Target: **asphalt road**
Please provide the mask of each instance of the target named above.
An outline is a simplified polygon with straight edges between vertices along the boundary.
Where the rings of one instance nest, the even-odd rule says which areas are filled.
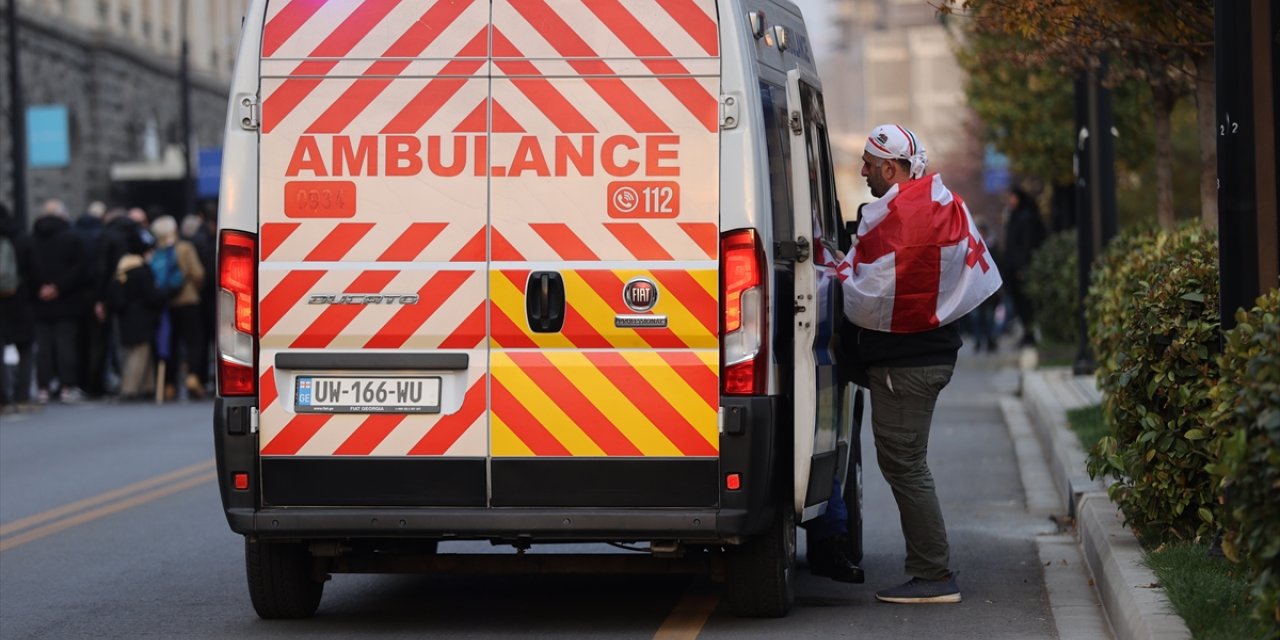
[[[944,394],[935,419],[930,458],[938,486],[965,601],[957,605],[910,606],[875,603],[874,590],[902,582],[903,546],[896,509],[876,467],[868,428],[864,427],[867,585],[843,585],[803,574],[793,615],[783,620],[736,620],[719,604],[720,586],[707,579],[670,576],[337,575],[327,586],[319,613],[311,620],[263,622],[254,615],[245,587],[242,541],[227,528],[212,479],[211,404],[51,406],[36,414],[0,417],[0,638],[93,638],[456,637],[771,638],[785,634],[806,637],[1027,639],[1056,637],[1034,537],[1052,527],[1026,511],[1013,449],[996,401],[1016,384],[1007,359],[965,358]],[[440,551],[490,551],[488,544],[456,543]]]

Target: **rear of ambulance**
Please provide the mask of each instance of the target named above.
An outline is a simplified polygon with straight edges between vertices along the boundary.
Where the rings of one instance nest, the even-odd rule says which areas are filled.
[[[771,430],[745,435],[751,414],[772,416],[765,386],[763,254],[756,232],[719,228],[720,38],[715,0],[439,0],[258,0],[251,9],[233,91],[224,161],[219,263],[219,394],[215,424],[223,498],[232,529],[247,536],[252,590],[255,564],[281,566],[379,540],[475,539],[691,542],[714,545],[748,532],[755,498],[745,474],[771,449]],[[257,592],[253,601],[263,615],[297,612]]]

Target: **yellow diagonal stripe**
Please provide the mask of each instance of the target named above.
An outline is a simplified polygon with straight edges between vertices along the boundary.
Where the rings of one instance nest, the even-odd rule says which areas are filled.
[[[490,418],[491,430],[491,455],[495,457],[534,457],[533,451],[527,447],[496,414],[491,412]]]
[[[529,374],[518,366],[510,357],[503,353],[495,353],[492,358],[492,374],[547,430],[558,441],[574,456],[603,456],[604,452],[550,397],[533,381]],[[571,374],[567,374],[571,382],[578,382]]]
[[[568,352],[545,354],[584,394],[645,456],[683,456],[682,452],[658,429],[644,412],[637,408],[626,394],[620,390],[581,353]],[[658,383],[654,386],[660,389],[665,388]]]
[[[719,300],[719,275],[717,270],[692,270],[688,272],[714,300]]]
[[[648,345],[634,330],[616,328],[614,323],[615,311],[581,276],[577,270],[564,273],[566,288],[566,298],[573,307],[583,318],[615,348],[642,348]],[[617,293],[621,297],[621,290]]]
[[[619,354],[630,364],[654,384],[655,388],[660,390],[664,397],[694,428],[707,442],[717,449],[719,441],[717,408],[712,407],[680,376],[678,372],[655,352],[632,351]],[[697,352],[700,359],[706,362],[706,352]],[[710,353],[709,356],[718,360],[718,353]]]
[[[675,333],[691,348],[706,348],[717,347],[718,337],[708,330],[675,294],[671,289],[662,289],[653,313],[669,316],[669,328]],[[650,272],[640,272],[641,276],[648,278],[655,282],[660,282],[658,278]]]

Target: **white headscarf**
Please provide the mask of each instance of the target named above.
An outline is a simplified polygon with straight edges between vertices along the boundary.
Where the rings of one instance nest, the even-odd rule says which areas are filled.
[[[880,158],[894,160],[907,160],[910,164],[910,178],[915,179],[923,176],[928,163],[926,151],[914,133],[904,127],[894,124],[888,124],[875,127],[868,138],[865,150],[873,156]]]

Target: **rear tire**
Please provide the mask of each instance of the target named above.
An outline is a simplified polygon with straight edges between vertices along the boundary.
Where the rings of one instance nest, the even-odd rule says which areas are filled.
[[[796,525],[792,505],[780,500],[775,514],[765,531],[746,540],[742,544],[726,548],[726,599],[733,613],[740,617],[775,618],[787,616],[795,600],[796,560]]]
[[[287,619],[306,618],[313,615],[317,609],[323,592],[324,582],[317,579],[313,571],[314,559],[304,543],[290,543],[255,541],[246,536],[245,553],[249,592],[254,609],[262,619]]]

